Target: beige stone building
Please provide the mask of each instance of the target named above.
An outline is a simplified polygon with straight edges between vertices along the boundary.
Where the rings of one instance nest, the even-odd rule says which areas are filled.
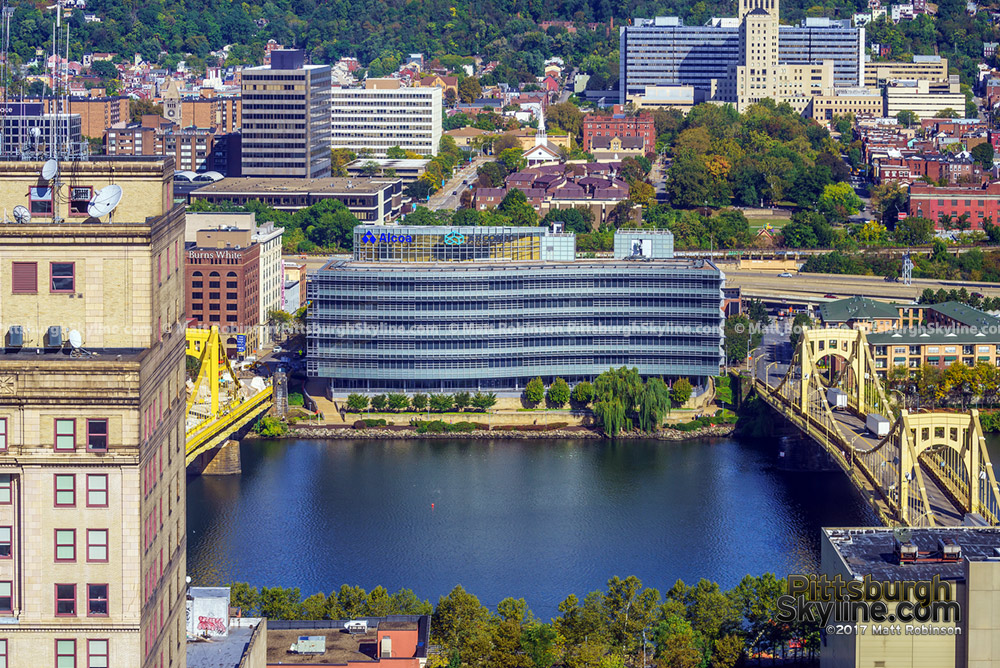
[[[865,87],[873,88],[886,85],[890,80],[926,80],[932,82],[947,82],[949,78],[948,71],[948,60],[939,56],[914,56],[913,62],[871,62],[866,64],[864,73]]]
[[[887,623],[862,619],[856,622],[866,628],[852,633],[825,633],[820,652],[820,668],[867,668],[901,666],[916,668],[995,668],[1000,666],[1000,654],[997,650],[997,620],[1000,613],[1000,562],[996,558],[1000,545],[1000,533],[993,527],[963,526],[913,529],[900,541],[892,529],[880,527],[850,528],[827,528],[822,531],[822,573],[831,579],[840,576],[845,582],[867,577],[879,583],[930,582],[936,577],[940,583],[933,591],[939,598],[922,611],[888,602],[888,613],[912,615],[930,611],[937,617],[936,621],[920,621],[894,617]],[[921,601],[911,590],[905,601],[915,604]]]
[[[28,224],[0,223],[0,313],[6,353],[0,357],[0,655],[8,666],[173,667],[185,665],[185,527],[183,261],[184,209],[171,203],[172,159],[166,160],[63,163],[58,187],[39,187],[41,163],[0,162],[0,190],[8,216],[18,204],[33,211]],[[122,187],[124,197],[112,216],[88,217],[84,195],[114,183]],[[74,329],[81,337],[79,350],[68,341]]]

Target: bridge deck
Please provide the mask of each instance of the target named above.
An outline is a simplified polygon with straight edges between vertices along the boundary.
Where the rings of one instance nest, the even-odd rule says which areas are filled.
[[[924,461],[920,465],[929,504],[938,525],[949,526],[961,525],[965,513],[942,488],[934,475]],[[864,418],[848,410],[837,410],[832,413],[842,433],[859,453],[869,451],[876,447],[881,439],[874,437],[867,428]],[[788,365],[780,362],[768,364],[765,357],[780,357],[780,345],[764,344],[768,354],[759,359],[756,368],[758,381],[763,380],[772,391],[778,386],[788,370]],[[815,393],[811,398],[814,407],[826,402],[826,397]],[[790,393],[799,393],[798,380],[791,380]]]

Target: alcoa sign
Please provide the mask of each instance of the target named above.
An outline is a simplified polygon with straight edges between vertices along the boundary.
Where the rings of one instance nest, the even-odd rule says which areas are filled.
[[[377,238],[371,231],[367,231],[363,236],[361,240],[363,244],[388,243],[413,243],[412,235],[407,235],[391,233],[380,233]]]

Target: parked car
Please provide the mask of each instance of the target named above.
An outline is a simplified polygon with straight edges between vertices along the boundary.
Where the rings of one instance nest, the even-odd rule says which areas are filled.
[[[824,298],[833,299],[837,299],[837,297],[835,295],[831,294],[828,294],[824,295]]]

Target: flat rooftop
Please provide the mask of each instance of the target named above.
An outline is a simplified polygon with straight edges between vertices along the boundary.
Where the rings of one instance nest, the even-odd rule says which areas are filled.
[[[193,193],[195,195],[208,194],[227,195],[296,194],[335,193],[341,194],[377,193],[399,179],[393,178],[336,177],[303,179],[297,178],[236,177],[230,177],[205,185]]]
[[[407,158],[403,159],[393,158],[360,158],[346,164],[344,168],[351,169],[360,169],[367,163],[375,163],[380,167],[386,169],[420,169],[425,167],[430,161],[430,159],[417,159]]]
[[[189,668],[238,668],[242,659],[247,646],[255,630],[253,627],[236,627],[230,626],[228,637],[193,641],[189,640],[186,644],[186,663]]]
[[[338,622],[333,628],[268,628],[267,641],[267,664],[279,663],[293,665],[344,664],[350,662],[366,662],[377,663],[377,630],[418,630],[418,622],[389,622],[381,621],[377,626],[370,626],[365,634],[350,634],[343,627],[343,622]],[[325,652],[321,654],[297,654],[289,651],[290,646],[297,643],[300,636],[321,636],[325,638]]]
[[[349,270],[353,271],[406,270],[440,273],[444,271],[490,271],[499,270],[562,269],[574,267],[629,269],[638,269],[646,267],[658,267],[695,270],[716,273],[722,273],[711,261],[689,258],[637,259],[638,260],[588,258],[562,262],[547,260],[481,260],[426,262],[400,262],[382,261],[378,262],[331,259],[319,271],[338,271]]]
[[[894,534],[892,528],[828,528],[822,529],[854,577],[869,575],[878,580],[928,580],[936,574],[942,579],[961,580],[964,576],[962,559],[955,563],[911,563],[900,565],[894,558]],[[950,527],[946,528],[923,528],[911,529],[911,540],[919,552],[937,553],[939,539],[951,539],[960,546],[963,558],[973,561],[1000,560],[1000,528],[988,527]]]

